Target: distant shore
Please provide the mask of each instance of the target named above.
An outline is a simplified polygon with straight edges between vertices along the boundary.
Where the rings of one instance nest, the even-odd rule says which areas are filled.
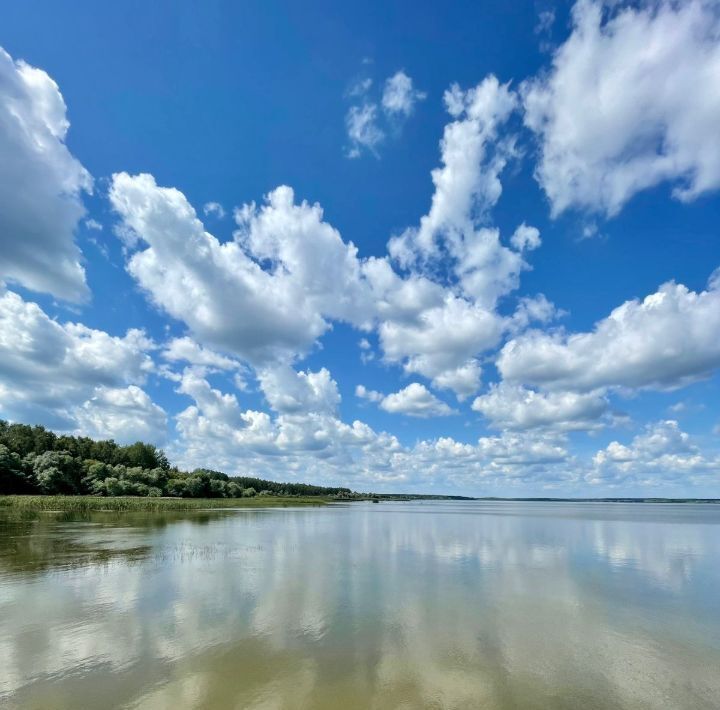
[[[720,498],[694,498],[628,497],[584,498],[538,497],[501,497],[489,496],[477,497],[444,495],[404,494],[358,494],[357,500],[370,500],[398,502],[425,501],[429,500],[452,501],[499,502],[551,502],[574,503],[687,503],[720,504]]]
[[[701,503],[716,504],[720,503],[720,498],[688,498],[618,497],[596,498],[563,498],[541,497],[508,498],[496,497],[480,497],[472,500],[487,501],[535,502],[603,503]]]
[[[418,502],[425,501],[528,502],[589,503],[645,503],[720,504],[720,499],[642,498],[532,498],[468,497],[410,494],[375,494],[340,500],[330,496],[260,496],[249,498],[188,498],[125,496],[110,497],[75,495],[70,496],[54,495],[12,495],[0,496],[0,510],[47,512],[139,511],[155,512],[172,511],[210,510],[241,508],[324,506],[331,503],[372,502]]]

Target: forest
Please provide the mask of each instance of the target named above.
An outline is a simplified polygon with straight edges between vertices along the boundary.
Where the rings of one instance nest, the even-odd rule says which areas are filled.
[[[164,452],[151,444],[139,442],[123,446],[111,440],[95,440],[91,438],[57,434],[39,425],[33,426],[0,420],[0,495],[18,494],[122,496],[203,498],[235,498],[273,495],[280,496],[328,496],[342,498],[355,496],[349,488],[316,486],[302,483],[281,483],[248,476],[233,476],[208,468],[199,468],[188,472],[171,465]]]

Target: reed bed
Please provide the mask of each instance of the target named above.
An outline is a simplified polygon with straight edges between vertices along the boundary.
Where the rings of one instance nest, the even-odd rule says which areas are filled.
[[[123,497],[12,495],[0,497],[0,510],[15,511],[87,512],[98,511],[160,511],[183,510],[206,510],[240,508],[287,507],[294,506],[322,506],[329,502],[329,498],[310,496],[300,497],[262,496],[243,498],[218,498],[206,499],[154,497]]]

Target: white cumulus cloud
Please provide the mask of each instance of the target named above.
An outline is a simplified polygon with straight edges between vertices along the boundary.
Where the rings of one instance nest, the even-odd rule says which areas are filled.
[[[520,386],[503,382],[491,386],[488,393],[478,397],[473,401],[472,409],[479,412],[490,421],[493,427],[500,429],[519,430],[539,428],[546,428],[562,431],[595,429],[603,425],[602,418],[608,408],[607,399],[600,393],[551,392],[547,393],[537,392]]]
[[[114,176],[109,197],[121,219],[129,254],[127,269],[156,304],[187,325],[193,338],[204,347],[235,355],[257,367],[302,356],[338,320],[366,330],[376,328],[384,360],[431,379],[436,387],[453,389],[462,399],[477,391],[481,374],[476,355],[496,346],[511,322],[494,311],[497,299],[517,287],[520,270],[527,268],[521,254],[500,244],[497,230],[480,230],[474,243],[467,243],[457,286],[466,293],[458,296],[457,289],[412,271],[401,277],[386,258],[360,259],[353,243],[345,243],[337,230],[324,221],[321,206],[295,202],[292,189],[283,186],[271,192],[260,207],[252,203],[235,210],[238,227],[233,241],[222,243],[207,231],[182,193],[175,189],[158,187],[151,175],[132,176],[122,173]],[[522,225],[524,250],[539,240],[533,228]],[[203,359],[184,342],[186,361],[202,365]]]
[[[502,319],[493,312],[448,293],[440,305],[424,310],[414,320],[385,320],[379,327],[379,335],[385,358],[391,362],[401,362],[407,373],[417,373],[429,378],[439,387],[450,387],[463,396],[468,396],[478,389],[480,378],[480,366],[475,360],[475,354],[496,346],[500,339],[503,327]]]
[[[172,316],[185,322],[201,343],[238,355],[254,365],[306,351],[329,326],[329,319],[367,319],[372,316],[372,300],[362,276],[354,245],[344,243],[338,232],[323,220],[321,207],[303,202],[295,205],[292,189],[282,186],[270,193],[264,206],[247,205],[236,213],[240,227],[233,241],[221,243],[204,229],[193,208],[178,189],[158,187],[151,175],[131,176],[123,172],[114,176],[109,198],[125,225],[139,240],[140,248],[130,256],[127,269],[156,304]],[[272,266],[263,268],[261,261]]]
[[[568,334],[564,333],[528,332],[508,342],[502,349],[497,361],[497,366],[504,379],[553,389],[587,391],[607,387],[672,389],[707,377],[720,367],[720,279],[713,276],[706,291],[694,292],[683,285],[669,282],[641,301],[635,300],[625,302],[596,324],[592,332]]]
[[[286,413],[323,412],[329,414],[335,414],[341,399],[336,382],[325,367],[318,371],[297,372],[287,365],[280,365],[269,368],[262,369],[257,373],[261,388],[271,408],[277,412]]]
[[[338,399],[334,382],[326,369],[316,373],[294,373],[286,371],[279,376],[293,380],[287,390],[278,387],[277,373],[261,380],[264,393],[277,413],[272,416],[264,412],[243,409],[235,395],[212,388],[200,372],[190,368],[185,370],[178,391],[192,398],[193,403],[177,416],[178,438],[168,450],[184,465],[191,467],[214,461],[217,468],[231,472],[248,472],[286,480],[317,480],[346,483],[350,480],[374,477],[373,468],[385,469],[400,446],[395,438],[387,434],[374,432],[368,425],[358,421],[348,424],[341,421],[333,411]]]
[[[133,437],[141,426],[155,442],[163,438],[164,414],[149,399],[140,387],[155,367],[148,352],[155,347],[141,330],[129,330],[122,338],[76,323],[61,324],[51,319],[37,304],[23,300],[18,294],[6,291],[0,294],[0,416],[17,421],[39,423],[65,431],[74,431],[113,437],[123,441]]]
[[[144,441],[160,446],[164,444],[167,434],[167,415],[161,407],[154,403],[146,392],[136,385],[130,385],[124,388],[98,387],[91,398],[78,407],[75,413],[77,424],[74,434],[101,439],[111,438],[122,444]]]
[[[163,358],[171,362],[185,362],[193,365],[224,370],[232,370],[240,368],[240,363],[233,359],[207,348],[203,347],[190,337],[186,337],[174,338],[165,345],[162,354]]]
[[[454,84],[445,94],[445,103],[453,121],[446,125],[441,143],[441,167],[432,170],[432,179],[435,189],[430,210],[421,220],[419,228],[408,230],[401,235],[390,240],[388,246],[390,254],[403,265],[411,265],[415,262],[438,254],[437,236],[442,235],[451,240],[464,233],[472,232],[476,218],[482,215],[497,202],[502,191],[499,175],[512,152],[513,141],[498,141],[498,131],[506,122],[517,104],[517,98],[507,85],[501,85],[495,76],[489,76],[474,88],[464,91]]]
[[[0,188],[0,280],[19,284],[33,291],[49,293],[61,299],[76,302],[88,300],[89,295],[80,251],[74,241],[75,231],[85,212],[82,200],[83,193],[92,191],[92,177],[67,148],[65,140],[69,125],[64,101],[58,86],[47,73],[22,61],[15,61],[0,47]]]
[[[572,34],[554,55],[551,70],[525,83],[523,94],[526,125],[538,135],[542,155],[535,175],[551,201],[553,215],[572,207],[614,216],[635,193],[665,182],[673,186],[674,197],[688,201],[705,192],[720,187],[720,47],[720,14],[716,3],[697,0],[678,2],[649,0],[631,5],[590,0],[581,0],[574,6]]]
[[[415,417],[425,418],[450,415],[455,413],[453,409],[433,395],[425,386],[419,383],[412,383],[398,392],[387,395],[383,398],[379,406],[387,412]]]
[[[672,419],[647,424],[643,433],[636,436],[628,446],[613,440],[605,449],[597,452],[593,459],[591,471],[586,476],[587,482],[597,485],[601,484],[615,486],[633,484],[650,487],[681,482],[685,484],[700,483],[709,476],[717,476],[720,472],[720,456],[712,453],[703,453],[689,435],[681,430],[677,422]]]
[[[290,379],[294,376],[299,385],[290,401],[275,399],[275,382],[264,385],[264,392],[279,408],[272,414],[243,408],[236,396],[213,388],[196,368],[186,368],[177,391],[193,400],[176,418],[179,437],[167,448],[173,460],[189,468],[213,462],[213,467],[233,473],[248,473],[284,480],[310,480],[320,483],[350,485],[361,490],[371,490],[379,486],[396,485],[412,490],[454,486],[482,486],[487,490],[505,490],[519,488],[528,483],[542,487],[575,483],[579,478],[568,466],[571,460],[561,436],[536,432],[504,433],[498,436],[480,438],[474,443],[463,443],[448,437],[421,441],[411,447],[402,446],[393,435],[376,431],[361,421],[345,423],[313,393],[319,390],[332,391],[332,378],[322,373],[283,373]],[[321,386],[313,386],[306,379],[311,374],[320,375]],[[299,404],[308,394],[313,401],[304,411]],[[360,389],[361,396],[370,397],[370,392]]]
[[[361,399],[365,399],[372,402],[378,403],[383,400],[384,395],[380,392],[375,390],[371,390],[367,388],[364,385],[360,384],[356,386],[355,392],[355,396]]]

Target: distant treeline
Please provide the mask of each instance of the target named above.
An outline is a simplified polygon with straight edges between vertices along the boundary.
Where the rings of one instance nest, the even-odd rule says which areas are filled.
[[[163,451],[150,444],[138,442],[124,447],[111,440],[96,441],[90,438],[55,434],[41,426],[13,424],[0,420],[0,494],[46,494],[124,496],[167,496],[196,498],[247,497],[262,495],[356,497],[348,488],[318,486],[296,483],[280,483],[252,477],[232,477],[222,472],[203,468],[185,472],[171,466]]]

